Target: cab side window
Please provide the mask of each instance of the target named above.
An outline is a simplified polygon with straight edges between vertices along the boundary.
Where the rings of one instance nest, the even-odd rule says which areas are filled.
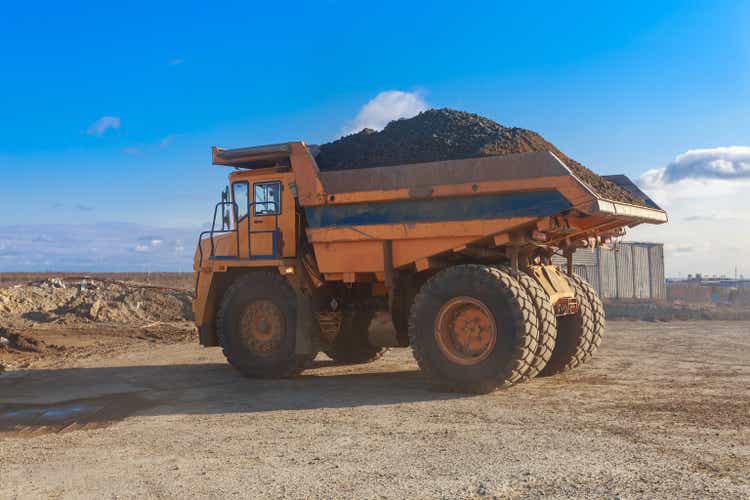
[[[237,216],[238,222],[248,215],[249,202],[248,193],[248,182],[237,182],[232,185],[233,193],[233,199],[237,206]]]
[[[281,203],[280,199],[281,189],[281,183],[277,181],[272,182],[254,183],[254,215],[278,215],[281,211]]]

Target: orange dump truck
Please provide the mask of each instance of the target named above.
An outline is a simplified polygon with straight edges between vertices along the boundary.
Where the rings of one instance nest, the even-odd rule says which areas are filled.
[[[552,153],[540,152],[405,165],[321,172],[304,142],[289,143],[234,149],[213,149],[213,164],[235,167],[229,175],[229,185],[215,209],[213,227],[200,235],[194,266],[196,286],[193,308],[202,346],[221,346],[229,362],[249,377],[287,377],[300,373],[321,350],[340,363],[362,363],[377,359],[388,346],[373,343],[367,330],[376,312],[389,312],[394,327],[393,346],[410,347],[428,381],[441,389],[483,393],[539,375],[550,375],[568,370],[586,361],[600,344],[604,328],[604,308],[592,287],[570,271],[573,250],[606,244],[608,239],[622,234],[629,225],[667,222],[666,214],[623,175],[610,179],[645,201],[643,206],[603,199],[586,186]],[[551,265],[552,254],[568,256],[567,270]]]

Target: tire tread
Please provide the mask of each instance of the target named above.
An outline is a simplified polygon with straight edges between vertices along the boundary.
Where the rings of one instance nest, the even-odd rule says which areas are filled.
[[[265,291],[271,291],[279,293],[285,302],[290,305],[291,311],[296,320],[297,307],[297,297],[286,279],[277,273],[263,270],[247,273],[240,276],[228,287],[223,296],[217,315],[216,325],[217,335],[224,355],[230,364],[246,376],[262,378],[288,378],[298,375],[311,364],[317,353],[306,355],[293,355],[293,359],[281,360],[272,367],[259,368],[248,364],[247,360],[242,358],[241,354],[232,349],[230,338],[231,332],[227,331],[225,324],[231,308],[231,304],[234,298],[245,291],[261,288]]]
[[[416,296],[409,315],[409,337],[413,355],[423,374],[434,387],[453,392],[464,392],[485,393],[490,392],[502,386],[510,386],[520,380],[532,365],[537,347],[538,333],[536,315],[533,304],[519,283],[508,273],[496,267],[471,264],[452,266],[440,272],[427,281]],[[512,320],[516,331],[520,333],[514,340],[509,362],[498,371],[494,379],[469,382],[449,380],[438,371],[426,353],[426,346],[422,345],[417,333],[417,320],[420,313],[436,295],[450,295],[452,290],[464,286],[468,289],[477,284],[482,289],[495,289],[511,304]]]

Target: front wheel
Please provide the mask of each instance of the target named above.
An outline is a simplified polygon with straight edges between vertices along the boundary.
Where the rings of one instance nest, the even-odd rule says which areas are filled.
[[[217,333],[226,358],[231,364],[246,376],[268,378],[282,378],[296,375],[306,368],[314,358],[314,354],[301,355],[296,353],[296,332],[298,317],[298,298],[289,284],[282,276],[271,272],[259,271],[239,277],[229,288],[224,295],[217,317]],[[311,320],[304,323],[314,325]]]
[[[423,373],[436,388],[449,391],[485,393],[520,380],[532,364],[537,347],[538,334],[536,312],[525,291],[511,275],[501,269],[478,265],[460,265],[441,271],[426,282],[419,291],[410,312],[409,333],[413,354]]]

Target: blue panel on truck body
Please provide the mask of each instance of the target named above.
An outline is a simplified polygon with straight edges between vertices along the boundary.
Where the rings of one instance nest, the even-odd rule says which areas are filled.
[[[571,208],[571,204],[556,190],[542,191],[413,200],[405,200],[332,205],[305,208],[309,227],[313,228],[363,225],[435,222],[522,217],[540,217],[554,215]]]

